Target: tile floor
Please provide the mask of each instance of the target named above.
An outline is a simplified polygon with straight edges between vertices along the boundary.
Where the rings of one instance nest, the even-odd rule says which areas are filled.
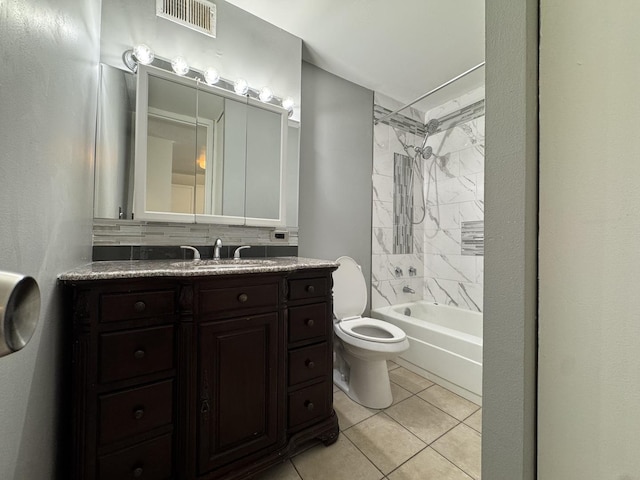
[[[334,387],[334,408],[338,415],[341,433],[337,442],[328,448],[318,444],[260,475],[255,480],[459,480],[480,479],[481,425],[481,407],[422,377],[389,361],[391,385],[394,401],[390,407],[382,410],[368,409],[354,402],[343,392]]]

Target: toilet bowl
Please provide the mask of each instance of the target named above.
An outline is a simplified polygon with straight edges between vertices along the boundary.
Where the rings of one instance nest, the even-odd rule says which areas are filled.
[[[367,407],[379,409],[388,407],[393,402],[386,361],[395,358],[410,347],[405,332],[396,326],[384,321],[361,316],[367,305],[367,288],[360,266],[350,257],[344,256],[337,259],[339,266],[333,274],[333,301],[334,309],[335,357],[333,377],[336,385],[355,401]]]

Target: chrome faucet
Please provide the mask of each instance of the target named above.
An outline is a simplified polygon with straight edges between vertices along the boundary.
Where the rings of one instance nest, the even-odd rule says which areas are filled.
[[[217,238],[214,243],[214,246],[213,259],[218,260],[220,259],[220,250],[222,246],[222,240],[219,238]]]
[[[194,247],[190,246],[180,246],[181,249],[190,250],[194,251],[193,252],[193,260],[196,261],[201,259],[200,254],[198,250]]]
[[[415,294],[415,290],[410,287],[407,285],[406,284],[403,288],[403,292],[406,293]]]
[[[239,259],[241,258],[240,253],[242,251],[240,250],[252,248],[251,247],[247,245],[248,246],[241,246],[235,249],[233,257],[235,259]]]

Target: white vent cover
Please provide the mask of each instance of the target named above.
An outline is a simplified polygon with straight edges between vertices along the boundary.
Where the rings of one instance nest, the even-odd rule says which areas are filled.
[[[156,0],[157,8],[157,15],[215,38],[216,36],[216,5],[206,0]]]

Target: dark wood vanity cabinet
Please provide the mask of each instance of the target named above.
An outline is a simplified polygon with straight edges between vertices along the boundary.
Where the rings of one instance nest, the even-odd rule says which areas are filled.
[[[338,423],[332,407],[332,332],[331,267],[285,272],[160,278],[66,281],[65,287],[73,317],[72,390],[72,479],[138,479],[226,479],[249,478],[256,473],[291,456],[300,445],[315,439],[331,445],[338,437]]]

